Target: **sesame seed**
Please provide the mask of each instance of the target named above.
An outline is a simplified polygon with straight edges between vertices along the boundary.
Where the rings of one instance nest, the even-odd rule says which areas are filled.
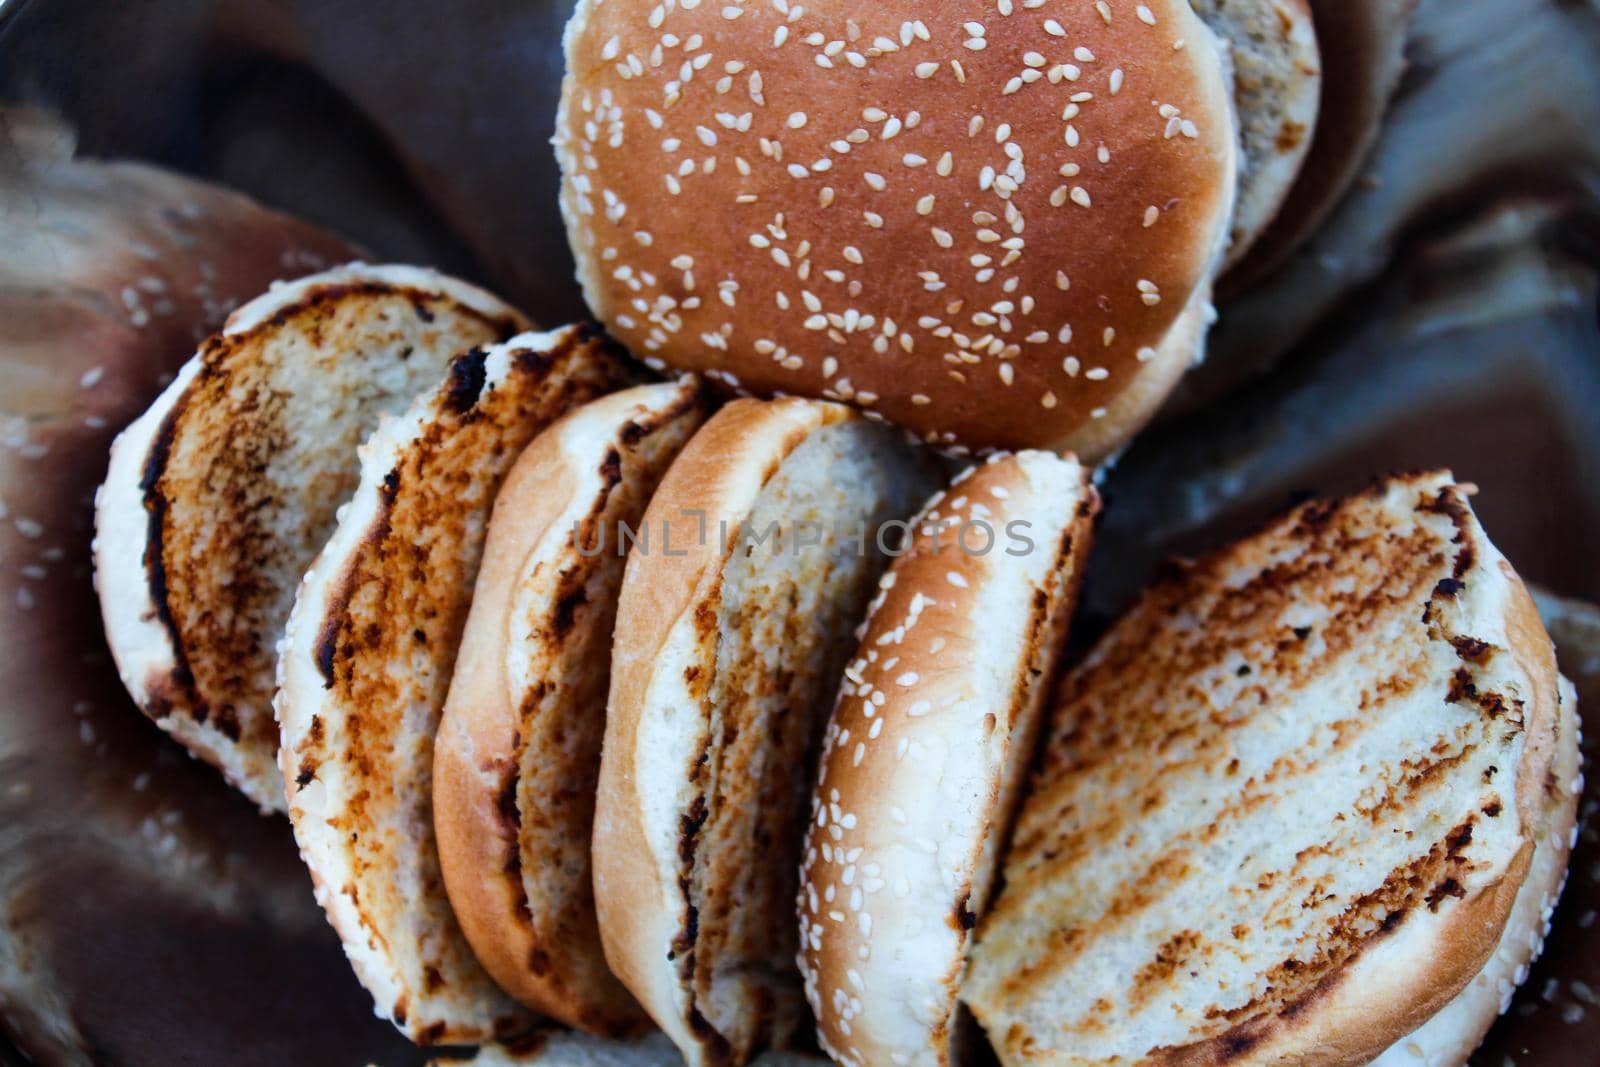
[[[1139,4],[1136,9],[1136,14],[1139,19],[1146,24],[1152,26],[1156,25],[1156,19],[1150,8],[1143,4]]]
[[[939,63],[929,61],[918,63],[914,69],[915,76],[921,79],[927,79],[933,76],[939,70]]]
[[[802,128],[807,124],[808,118],[807,114],[801,110],[788,115],[787,126],[792,129],[798,129]]]
[[[916,210],[919,215],[930,215],[935,206],[935,198],[931,193],[920,198],[916,204]]]
[[[931,233],[935,242],[942,248],[949,248],[953,247],[954,241],[952,236],[946,231],[938,227],[932,227]]]
[[[908,153],[903,158],[903,162],[905,166],[912,168],[920,167],[926,164],[927,160],[923,156],[912,153]]]
[[[1143,220],[1143,226],[1146,228],[1153,226],[1159,218],[1160,212],[1158,208],[1152,205],[1146,208]]]
[[[954,570],[946,573],[946,579],[952,585],[959,588],[968,588],[968,581],[960,574]]]
[[[1087,208],[1091,206],[1091,199],[1089,194],[1082,186],[1074,186],[1070,193],[1070,199],[1080,206]]]
[[[1109,375],[1108,369],[1103,367],[1094,367],[1085,372],[1085,378],[1089,380],[1098,381],[1107,379]]]
[[[869,187],[876,191],[883,191],[886,187],[886,181],[881,175],[874,172],[864,172],[863,179]]]

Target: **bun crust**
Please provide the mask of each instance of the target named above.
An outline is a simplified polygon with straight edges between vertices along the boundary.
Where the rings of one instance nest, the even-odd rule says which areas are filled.
[[[1534,859],[1558,718],[1553,651],[1519,581],[1490,543],[1448,474],[1398,478],[1340,503],[1315,502],[1154,587],[1065,683],[1050,743],[1006,862],[1006,890],[981,929],[965,994],[1006,1062],[1288,1062],[1338,1065],[1366,1063],[1442,1009],[1490,960]],[[1096,1000],[1099,983],[1115,983],[1121,1004]]]
[[[566,35],[568,74],[555,138],[563,171],[562,206],[587,301],[610,329],[654,365],[698,370],[736,389],[838,399],[892,421],[941,446],[1082,448],[1090,430],[1117,447],[1137,426],[1101,427],[1121,395],[1157,372],[1146,364],[1219,260],[1235,195],[1236,141],[1230,90],[1215,39],[1184,0],[1088,5],[1037,11],[1007,2],[975,23],[950,6],[816,4],[663,6],[650,15],[632,5],[581,0]]]
[[[284,811],[284,794],[276,763],[278,732],[272,714],[274,651],[299,580],[334,524],[334,511],[355,485],[355,449],[385,411],[397,411],[436,380],[451,356],[466,348],[499,340],[524,325],[520,314],[480,289],[421,268],[354,264],[282,284],[237,309],[145,413],[117,437],[97,509],[96,567],[108,640],[131,697],[157,724],[222,773],[263,810]]]
[[[672,458],[710,411],[696,380],[640,386],[594,401],[559,421],[522,452],[497,497],[434,755],[434,823],[445,881],[455,913],[480,962],[500,986],[525,1005],[565,1024],[598,1034],[621,1035],[641,1030],[646,1016],[605,964],[594,913],[590,845],[609,673],[609,652],[624,558],[616,542],[620,523],[637,530],[647,501]]]
[[[287,785],[290,820],[321,904],[378,1011],[419,1044],[474,1043],[513,1032],[530,1021],[478,965],[446,897],[433,830],[432,783],[433,745],[468,610],[491,505],[505,473],[529,441],[567,410],[627,383],[629,369],[592,327],[570,327],[547,334],[522,334],[499,346],[467,352],[452,362],[443,382],[400,417],[386,420],[362,449],[360,483],[301,587],[280,648],[277,711],[282,728],[281,765]]]
[[[858,655],[848,666],[825,738],[802,866],[800,964],[822,1047],[838,1064],[950,1064],[957,991],[973,922],[982,914],[1074,602],[1099,503],[1086,471],[1075,459],[1030,452],[1001,455],[964,473],[912,522],[913,543],[884,576],[861,631]]]

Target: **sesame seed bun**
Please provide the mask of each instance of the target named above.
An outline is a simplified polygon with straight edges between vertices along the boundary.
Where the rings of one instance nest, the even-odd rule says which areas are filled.
[[[589,854],[610,661],[609,652],[624,557],[616,542],[620,522],[636,529],[650,495],[679,449],[709,413],[708,399],[693,378],[637,387],[592,402],[560,420],[522,452],[498,494],[434,752],[434,824],[445,883],[456,916],[477,957],[499,985],[527,1006],[570,1026],[607,1036],[642,1030],[646,1017],[605,964],[595,919]]]
[[[981,924],[963,994],[1006,1063],[1298,1063],[1345,1067],[1367,1063],[1445,1008],[1494,958],[1549,828],[1547,797],[1572,740],[1562,736],[1554,651],[1522,582],[1486,537],[1466,501],[1472,490],[1442,472],[1394,478],[1342,502],[1312,501],[1230,548],[1174,570],[1151,588],[1064,682],[1004,867],[1005,887]]]
[[[1096,459],[1122,444],[1149,415],[1195,352],[1162,343],[1217,266],[1233,209],[1237,147],[1230,82],[1217,41],[1184,0],[1112,1],[1047,10],[1007,0],[975,22],[948,5],[882,4],[864,13],[840,3],[645,5],[581,1],[566,34],[568,72],[555,142],[563,170],[562,206],[585,294],[597,315],[648,363],[700,370],[734,389],[840,399],[942,446],[1069,448]]]
[[[1001,455],[961,476],[914,520],[911,550],[894,561],[869,609],[856,657],[848,666],[825,738],[808,828],[799,901],[801,965],[822,1048],[842,1065],[952,1063],[957,990],[972,926],[982,913],[1072,608],[1099,501],[1078,461],[1040,452]]]
[[[814,760],[840,673],[855,644],[851,636],[886,562],[873,531],[909,516],[937,483],[938,470],[899,433],[863,419],[842,405],[793,399],[733,401],[705,424],[671,466],[644,514],[646,536],[629,554],[618,607],[593,840],[596,909],[605,958],[690,1064],[743,1064],[763,1047],[784,1047],[810,1029],[799,971],[794,904]],[[803,522],[820,538],[802,543]]]

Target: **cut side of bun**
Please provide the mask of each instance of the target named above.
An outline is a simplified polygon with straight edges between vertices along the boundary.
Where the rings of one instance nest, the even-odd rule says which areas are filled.
[[[421,268],[356,264],[275,286],[235,311],[151,406],[114,443],[106,482],[97,497],[95,563],[107,638],[128,691],[146,713],[196,755],[214,764],[262,810],[283,811],[284,792],[276,761],[278,734],[273,718],[274,653],[301,578],[333,528],[335,512],[357,484],[357,448],[385,413],[396,413],[439,379],[449,359],[466,348],[502,339],[524,325],[517,312],[481,290]]]
[[[596,329],[570,326],[552,333],[520,335],[503,344],[471,351],[451,361],[444,382],[398,417],[384,421],[362,449],[360,483],[299,591],[280,652],[277,710],[282,727],[281,763],[288,790],[289,815],[319,899],[378,1010],[418,1044],[467,1043],[493,1039],[529,1020],[494,984],[475,959],[450,910],[434,841],[432,803],[433,744],[470,602],[492,501],[506,472],[530,440],[568,410],[626,384],[627,368]]]
[[[651,547],[640,543],[629,556],[619,605],[594,837],[595,895],[604,950],[612,968],[691,1063],[745,1063],[763,1046],[781,1047],[808,1029],[792,911],[813,761],[841,670],[853,646],[850,635],[885,564],[877,535],[885,522],[902,522],[936,485],[938,471],[898,432],[865,420],[839,405],[792,400],[732,402],[701,429],[668,472],[644,516]]]
[[[947,451],[1046,448],[1101,459],[1078,441],[1090,432],[1113,452],[1139,427],[1113,417],[1124,391],[1151,392],[1145,354],[1160,347],[1196,291],[1212,281],[1227,243],[1240,149],[1222,46],[1185,0],[972,11],[906,0],[871,5],[664,5],[646,18],[627,4],[580,0],[565,35],[567,72],[554,142],[562,171],[561,206],[588,306],[649,365],[693,370],[742,393],[834,399],[882,417]]]
[[[1005,1063],[1210,1063],[1246,1055],[1253,1062],[1365,1064],[1441,1010],[1490,962],[1531,866],[1559,732],[1554,652],[1520,581],[1487,539],[1466,501],[1471,490],[1438,473],[1393,479],[1345,501],[1308,503],[1247,540],[1174,572],[1151,589],[1065,681],[1004,868],[1005,887],[980,927],[963,993]]]
[[[961,475],[913,521],[911,550],[897,558],[879,584],[827,729],[803,857],[799,906],[802,974],[822,1047],[840,1065],[951,1064],[957,991],[972,927],[983,911],[1075,599],[1099,503],[1086,470],[1074,458],[1028,452],[1002,455]]]
[[[1238,194],[1224,269],[1239,261],[1275,216],[1295,182],[1312,143],[1321,94],[1321,61],[1309,0],[1191,0],[1197,14],[1230,46],[1235,105],[1242,145]]]
[[[1513,995],[1540,954],[1566,879],[1568,860],[1575,842],[1577,811],[1583,784],[1577,695],[1571,684],[1562,678],[1560,688],[1561,708],[1551,769],[1539,798],[1539,822],[1534,835],[1534,850],[1528,872],[1491,960],[1452,1001],[1415,1031],[1401,1039],[1373,1061],[1374,1067],[1456,1067],[1467,1062],[1497,1019],[1509,1006]]]
[[[590,842],[609,679],[610,646],[625,555],[622,529],[638,530],[647,503],[671,461],[710,412],[710,402],[695,379],[639,386],[596,400],[556,422],[522,453],[498,493],[434,755],[434,822],[444,878],[455,913],[480,962],[505,991],[540,1014],[590,1032],[618,1035],[643,1029],[647,1017],[606,966],[594,913]]]
[[[1282,264],[1318,229],[1351,187],[1378,138],[1385,114],[1406,68],[1405,46],[1418,0],[1309,0],[1323,72],[1315,133],[1290,192],[1244,257],[1234,264],[1220,285],[1224,298],[1243,291]]]

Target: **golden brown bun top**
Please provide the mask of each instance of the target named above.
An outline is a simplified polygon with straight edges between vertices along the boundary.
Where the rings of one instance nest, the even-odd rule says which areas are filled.
[[[555,141],[564,171],[563,206],[588,301],[610,329],[648,361],[702,370],[732,387],[848,400],[944,445],[1063,446],[1133,383],[1216,258],[1233,200],[1235,138],[1228,86],[1213,38],[1184,1],[1065,3],[1015,0],[980,6],[713,3],[662,5],[584,0],[567,31],[568,78]]]

